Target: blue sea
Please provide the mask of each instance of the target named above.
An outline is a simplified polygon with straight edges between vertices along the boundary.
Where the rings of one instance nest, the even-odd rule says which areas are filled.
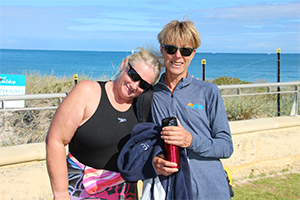
[[[60,77],[64,76],[71,77],[75,74],[84,74],[94,79],[99,79],[103,77],[110,77],[118,72],[120,64],[124,58],[133,52],[86,51],[36,50],[24,50],[0,49],[0,74],[24,74],[30,72],[36,72],[42,75],[52,75]],[[205,80],[211,80],[223,76],[233,77],[238,78],[244,81],[259,82],[277,82],[277,53],[268,54],[230,53],[205,53],[197,52],[189,68],[189,72],[197,78],[202,79],[202,73],[203,67],[201,63],[202,58],[206,60],[205,71]],[[300,81],[300,54],[280,54],[280,81],[285,82]]]

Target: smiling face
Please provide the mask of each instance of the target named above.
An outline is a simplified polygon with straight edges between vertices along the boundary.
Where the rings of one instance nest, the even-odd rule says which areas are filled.
[[[169,82],[173,84],[177,84],[182,77],[187,77],[187,69],[189,65],[195,54],[196,50],[201,44],[200,35],[193,22],[189,20],[183,21],[174,20],[167,24],[166,24],[158,35],[158,40],[161,46],[160,49],[165,62],[166,72],[165,82]],[[194,49],[190,55],[190,50],[185,49],[181,49],[184,55],[188,55],[190,56],[182,56],[179,49],[174,54],[174,47],[170,47],[170,45],[175,46],[175,48],[190,48]],[[169,53],[165,50],[166,46]],[[170,87],[170,85],[167,86]]]
[[[140,82],[142,81],[136,81],[132,80],[128,74],[128,70],[130,70],[129,66],[125,65],[125,62],[122,63],[123,68],[122,72],[119,77],[120,77],[120,83],[121,81],[120,87],[119,94],[122,98],[130,100],[138,96],[144,92],[144,91],[140,86]],[[142,79],[148,83],[151,84],[155,81],[155,72],[153,67],[152,66],[148,66],[144,61],[140,60],[139,60],[134,63],[131,63],[132,68],[135,70],[140,77]]]
[[[188,77],[187,76],[187,70],[189,65],[195,54],[195,50],[196,51],[195,49],[190,56],[182,56],[179,49],[172,55],[173,54],[168,54],[164,48],[162,47],[160,47],[161,53],[164,58],[164,61],[166,69],[166,76],[171,76],[174,80],[174,78],[179,79]],[[168,45],[172,45],[181,48],[179,47],[184,47],[193,48],[193,46],[189,43],[179,42],[181,43],[168,43]]]

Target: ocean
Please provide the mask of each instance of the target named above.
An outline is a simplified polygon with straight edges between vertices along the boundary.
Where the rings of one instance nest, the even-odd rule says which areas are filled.
[[[111,77],[119,71],[119,67],[125,57],[131,54],[132,52],[87,51],[35,50],[24,50],[0,49],[0,74],[24,74],[30,72],[35,72],[41,75],[52,75],[60,77],[72,77],[74,73],[79,75],[84,74],[94,79],[98,79],[104,77]],[[189,67],[188,71],[195,77],[202,79],[202,71],[203,67],[201,63],[202,58],[206,60],[205,69],[205,80],[211,80],[220,77],[225,76],[238,78],[243,81],[260,82],[277,82],[277,53],[268,54],[240,53],[205,53],[197,52]],[[282,54],[280,56],[280,81],[285,82],[300,81],[300,54]]]

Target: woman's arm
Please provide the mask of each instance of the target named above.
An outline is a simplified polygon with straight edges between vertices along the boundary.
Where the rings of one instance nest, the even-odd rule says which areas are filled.
[[[54,199],[70,199],[68,191],[68,175],[66,159],[66,151],[65,146],[69,144],[77,128],[83,123],[92,115],[98,104],[94,105],[94,100],[99,99],[99,89],[100,87],[98,83],[89,81],[83,81],[79,82],[63,101],[57,110],[55,115],[52,121],[46,140],[46,150],[47,154],[46,158],[48,173],[50,178]]]
[[[193,139],[192,144],[187,149],[202,157],[215,158],[217,159],[222,158],[226,158],[230,157],[233,152],[233,147],[231,134],[226,112],[224,104],[222,98],[221,94],[218,88],[214,85],[205,96],[206,100],[206,117],[200,118],[202,117],[196,116],[193,118],[199,121],[197,123],[200,125],[194,129],[193,135]]]

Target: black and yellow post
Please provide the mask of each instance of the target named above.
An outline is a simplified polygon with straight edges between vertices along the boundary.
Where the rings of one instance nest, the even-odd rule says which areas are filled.
[[[277,53],[277,81],[279,84],[280,80],[280,57],[281,49],[278,48],[276,51]],[[277,116],[280,116],[280,87],[277,87],[277,93],[278,91],[277,96]]]
[[[205,81],[205,71],[206,59],[202,59],[201,61],[202,65],[202,80]]]
[[[77,84],[78,80],[78,74],[73,74],[73,78],[75,85]]]

